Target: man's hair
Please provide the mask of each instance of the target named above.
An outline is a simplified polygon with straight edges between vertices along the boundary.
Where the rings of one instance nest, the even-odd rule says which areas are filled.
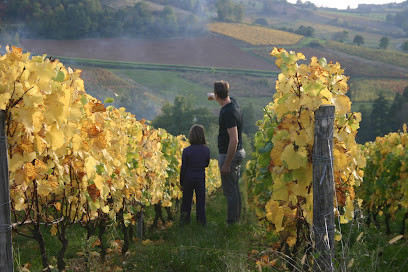
[[[225,99],[229,96],[229,84],[227,81],[221,80],[222,81],[218,81],[214,82],[214,92],[219,98],[224,100]]]
[[[199,124],[194,124],[190,129],[188,139],[191,145],[192,144],[200,144],[204,145],[208,143],[206,141],[204,128],[203,126]]]

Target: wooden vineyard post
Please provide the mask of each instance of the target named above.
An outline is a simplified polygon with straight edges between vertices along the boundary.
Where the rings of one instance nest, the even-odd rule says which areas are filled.
[[[12,248],[11,223],[10,204],[9,181],[9,171],[8,166],[7,147],[6,130],[5,125],[6,113],[3,109],[0,112],[0,271],[5,272],[10,272],[14,271],[13,264]]]
[[[314,254],[315,258],[313,271],[334,271],[333,263],[334,245],[334,233],[335,229],[334,216],[334,189],[333,164],[333,134],[335,106],[329,105],[322,105],[315,113],[315,126],[314,135],[313,158],[313,222]]]

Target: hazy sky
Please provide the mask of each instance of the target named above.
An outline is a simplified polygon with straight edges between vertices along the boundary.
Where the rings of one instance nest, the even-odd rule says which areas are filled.
[[[404,0],[302,0],[302,2],[304,2],[309,1],[313,3],[317,6],[325,7],[329,7],[341,9],[346,9],[349,5],[350,7],[351,8],[357,8],[358,4],[377,4],[394,3],[398,3],[406,1]],[[292,3],[296,3],[298,1],[296,0],[288,0],[288,2]]]

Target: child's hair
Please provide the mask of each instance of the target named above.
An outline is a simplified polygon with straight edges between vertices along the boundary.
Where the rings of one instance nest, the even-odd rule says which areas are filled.
[[[191,145],[192,144],[207,144],[205,137],[205,133],[204,128],[203,126],[199,124],[194,124],[190,129],[188,139]]]

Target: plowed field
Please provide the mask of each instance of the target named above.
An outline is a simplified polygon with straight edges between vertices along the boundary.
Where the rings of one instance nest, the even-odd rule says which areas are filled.
[[[125,38],[69,40],[32,40],[22,39],[21,42],[25,50],[39,54],[45,54],[53,56],[75,57],[80,58],[152,63],[180,65],[230,68],[260,70],[276,70],[276,66],[271,62],[245,52],[241,50],[231,41],[223,37],[209,36],[204,37],[182,38],[154,39],[129,39]]]

